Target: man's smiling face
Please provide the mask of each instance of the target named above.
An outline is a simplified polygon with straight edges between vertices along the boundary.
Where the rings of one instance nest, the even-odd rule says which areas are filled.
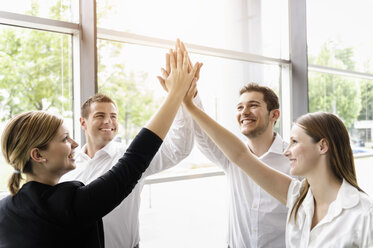
[[[236,117],[241,131],[245,136],[249,138],[253,138],[257,137],[266,131],[270,127],[269,122],[269,113],[267,109],[267,105],[263,99],[263,93],[255,91],[249,91],[251,92],[246,92],[241,95],[239,99],[239,103],[237,104],[237,108]]]
[[[110,142],[114,138],[118,131],[118,120],[117,122],[118,112],[116,107],[113,103],[107,102],[94,102],[90,107],[90,111],[88,117],[81,120],[82,127],[86,134],[88,139],[87,142],[92,142],[97,147],[103,147]]]

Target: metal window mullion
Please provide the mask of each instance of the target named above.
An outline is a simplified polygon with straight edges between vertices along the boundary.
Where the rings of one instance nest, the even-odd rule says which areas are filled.
[[[301,115],[308,113],[308,70],[307,63],[308,65],[307,56],[307,31],[306,4],[306,0],[289,0],[289,25],[290,47],[291,75],[290,79],[291,83],[290,92],[292,106],[291,104],[290,108],[292,121],[296,120]]]
[[[145,184],[151,185],[152,184],[162,183],[171,182],[188,180],[193,179],[198,179],[216,176],[223,176],[226,174],[222,171],[221,170],[217,171],[208,172],[194,173],[188,173],[180,175],[170,176],[164,177],[160,177],[146,178],[145,180]]]
[[[96,0],[80,0],[80,6],[79,10],[80,20],[80,33],[73,38],[74,52],[73,60],[74,66],[74,80],[73,84],[74,94],[74,127],[76,140],[80,140],[82,146],[85,142],[85,137],[83,132],[81,131],[79,117],[80,119],[80,106],[91,96],[97,92],[97,50],[96,45],[97,41],[96,39],[97,35],[96,28]]]
[[[346,70],[335,68],[325,66],[315,65],[308,65],[309,71],[325,73],[339,75],[349,77],[353,77],[363,79],[373,80],[373,74],[367,73],[358,72],[356,71]]]
[[[67,34],[76,34],[79,30],[79,24],[75,23],[55,20],[44,18],[26,15],[13,13],[4,11],[0,11],[0,24],[13,26],[23,28],[27,28],[45,31],[62,33]]]
[[[287,141],[290,139],[290,132],[292,123],[293,123],[292,110],[291,106],[293,106],[293,99],[290,94],[291,94],[292,90],[291,77],[291,65],[282,65],[280,68],[280,72],[281,92],[280,97],[281,95],[281,102],[280,106],[281,112],[281,129],[282,133],[281,134],[283,139]]]
[[[73,54],[72,58],[73,58],[72,64],[73,68],[73,80],[72,78],[73,90],[73,136],[76,142],[77,142],[82,145],[82,135],[79,117],[80,119],[81,88],[80,80],[81,76],[80,69],[81,71],[80,58],[80,33],[73,35],[72,42],[72,54]]]
[[[253,54],[230,50],[224,49],[215,48],[193,44],[185,43],[188,48],[189,52],[210,56],[242,61],[266,64],[273,64],[277,65],[286,64],[290,64],[289,60],[280,59]],[[97,37],[100,39],[133,44],[147,46],[162,48],[166,48],[167,49],[174,46],[175,41],[163,39],[125,32],[113,30],[102,28],[97,28]]]

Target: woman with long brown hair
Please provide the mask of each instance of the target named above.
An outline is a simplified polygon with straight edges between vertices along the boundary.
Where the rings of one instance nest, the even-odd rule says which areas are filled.
[[[237,165],[251,177],[256,183],[289,208],[286,232],[286,246],[296,248],[303,247],[373,247],[373,202],[359,187],[357,183],[352,151],[350,145],[348,132],[342,121],[335,115],[323,112],[311,113],[300,117],[292,127],[290,143],[284,154],[290,161],[290,171],[292,175],[304,177],[302,181],[290,177],[266,165],[255,157],[241,140],[221,126],[193,104],[193,97],[196,93],[196,87],[194,83],[185,99],[184,104],[198,125],[208,134],[231,161]],[[245,124],[249,128],[255,125],[255,119]]]

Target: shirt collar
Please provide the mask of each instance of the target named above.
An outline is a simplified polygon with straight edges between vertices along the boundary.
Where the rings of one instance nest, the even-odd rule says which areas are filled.
[[[274,153],[282,155],[285,150],[287,145],[286,142],[284,142],[282,138],[279,134],[275,132],[274,134],[275,138],[273,142],[268,151],[268,153]]]
[[[359,203],[360,197],[359,191],[344,179],[343,181],[337,195],[336,200],[331,203],[329,207],[328,212],[324,219],[323,218],[322,223],[329,222],[331,221],[341,213],[343,209],[347,209],[351,208],[355,206]],[[314,209],[314,199],[312,194],[311,189],[309,189],[305,198],[303,206],[307,212],[313,213]]]
[[[101,154],[106,154],[110,156],[110,158],[112,158],[116,155],[115,142],[113,139],[111,142],[110,142],[105,146],[104,147],[97,151],[94,157],[101,156]],[[79,159],[82,158],[86,159],[90,159],[88,155],[86,154],[87,144],[85,144],[79,151],[77,155],[78,160]]]
[[[343,181],[338,193],[336,200],[336,207],[338,207],[344,209],[352,208],[353,207],[359,203],[360,195],[358,189],[353,186],[349,184],[344,178]]]
[[[100,150],[98,152],[102,151],[103,152],[104,152],[110,156],[111,158],[115,156],[116,152],[115,145],[116,145],[116,141],[113,140],[110,142],[104,147]]]
[[[345,182],[344,178],[341,186],[338,192],[336,200],[330,204],[327,214],[322,222],[324,223],[331,222],[331,221],[342,213],[343,209],[347,209],[351,208],[355,206],[359,203],[360,196],[359,195],[359,191],[354,187],[346,181]]]

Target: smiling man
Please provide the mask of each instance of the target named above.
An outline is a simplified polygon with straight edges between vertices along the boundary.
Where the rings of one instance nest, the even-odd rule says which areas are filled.
[[[81,116],[80,120],[81,126],[85,133],[87,143],[86,148],[86,154],[92,159],[97,151],[101,149],[109,143],[114,138],[118,131],[118,123],[117,119],[118,117],[117,108],[115,104],[111,99],[106,96],[101,94],[98,94],[93,97],[84,103],[81,109]]]
[[[287,212],[287,208],[278,201],[263,190],[242,171],[239,167],[232,163],[205,133],[201,129],[196,123],[194,123],[195,135],[196,140],[201,151],[214,163],[220,166],[224,171],[227,176],[227,181],[229,189],[229,214],[228,247],[235,248],[268,248],[266,247],[276,248],[285,247],[285,231]],[[280,115],[278,96],[269,88],[254,83],[250,83],[241,89],[236,111],[236,118],[242,134],[246,136],[248,146],[253,153],[262,161],[268,165],[289,175],[289,161],[283,154],[288,144],[283,141],[279,134],[274,131],[275,124]],[[199,96],[193,100],[198,107],[202,108]]]
[[[140,197],[144,182],[146,177],[176,165],[189,154],[193,146],[193,132],[192,121],[189,114],[184,114],[184,110],[180,108],[171,128],[162,145],[150,164],[133,190],[122,202],[119,206],[103,218],[104,228],[105,248],[138,248],[140,239],[139,234],[139,219]],[[112,99],[105,95],[98,93],[90,98],[82,105],[80,122],[81,126],[85,133],[86,143],[76,155],[76,169],[66,174],[60,181],[77,180],[87,184],[99,177],[113,167],[118,160],[124,153],[126,148],[123,144],[113,141],[118,131],[118,111],[116,105]]]

